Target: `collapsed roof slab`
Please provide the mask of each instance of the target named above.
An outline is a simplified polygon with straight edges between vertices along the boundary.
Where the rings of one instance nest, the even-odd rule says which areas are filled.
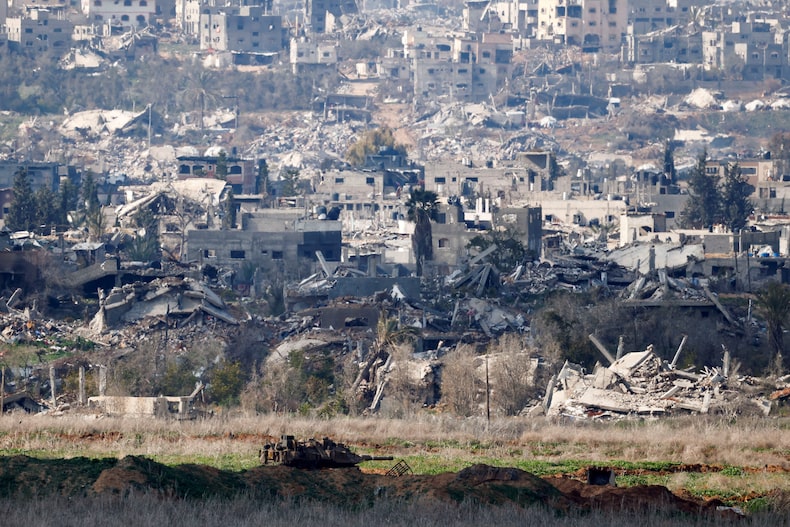
[[[645,244],[633,245],[611,251],[605,257],[606,261],[611,261],[630,270],[635,270],[641,273],[646,274],[651,271],[651,264],[656,269],[678,269],[686,266],[690,260],[700,261],[705,259],[704,248],[702,244],[696,244],[686,245],[657,243],[655,244]]]

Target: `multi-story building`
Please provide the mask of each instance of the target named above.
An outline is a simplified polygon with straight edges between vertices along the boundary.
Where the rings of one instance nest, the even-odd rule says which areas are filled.
[[[777,25],[765,20],[758,21],[733,22],[730,27],[715,31],[703,31],[703,53],[704,67],[708,70],[717,70],[741,75],[744,80],[758,80],[771,76],[778,78],[786,78],[790,73],[788,66],[788,50],[785,34]]]
[[[629,32],[624,39],[622,56],[626,62],[638,64],[666,63],[670,62],[682,64],[701,64],[703,60],[703,53],[702,32],[690,33],[680,26],[672,26],[645,34],[637,34]]]
[[[73,24],[66,19],[62,10],[53,11],[46,9],[29,9],[25,17],[9,17],[6,21],[6,25],[9,45],[17,47],[21,50],[40,52],[51,50],[67,50],[70,46]]]
[[[339,261],[341,256],[342,228],[340,221],[302,219],[299,210],[287,209],[268,209],[255,213],[243,214],[240,219],[241,229],[221,230],[195,229],[187,232],[188,260],[218,266],[241,268],[245,265],[252,265],[265,271],[278,270],[290,276],[296,275],[305,266],[311,269],[301,276],[308,275],[317,261],[316,251],[320,251],[327,261]]]
[[[338,59],[338,45],[336,41],[328,42],[316,41],[303,37],[298,38],[292,38],[290,42],[290,62],[292,66],[293,73],[297,74],[309,69],[331,66],[336,66]]]
[[[258,192],[257,164],[254,160],[241,158],[231,155],[224,159],[227,171],[225,178],[232,188],[235,195],[246,194],[254,194]],[[221,177],[217,167],[220,157],[216,156],[177,156],[178,166],[177,176],[179,180],[198,177],[213,178]]]
[[[90,23],[103,24],[108,24],[125,28],[147,26],[155,15],[157,9],[156,0],[81,0],[82,13],[87,16]]]
[[[525,38],[533,38],[536,33],[538,22],[538,0],[509,0],[494,2],[486,0],[466,0],[463,12],[463,27],[464,31],[475,33],[482,32],[497,32],[502,30],[513,33]]]
[[[249,53],[257,53],[278,52],[284,48],[283,41],[284,36],[281,16],[268,14],[264,6],[243,6],[222,8],[218,10],[210,10],[200,15],[200,46],[202,50],[211,49],[218,51],[227,51]]]
[[[539,0],[537,37],[541,40],[546,40],[561,44],[579,46],[589,51],[619,52],[622,38],[626,31],[628,17],[627,8],[627,0]]]
[[[701,20],[705,13],[701,8],[709,3],[705,0],[628,0],[628,34],[641,35],[676,26],[686,26],[691,24],[690,31],[694,32],[703,25]],[[696,23],[697,27],[693,27]]]
[[[773,159],[757,158],[756,159],[718,160],[708,160],[706,164],[706,173],[723,180],[726,168],[737,164],[743,177],[747,180],[750,185],[757,187],[760,183],[771,182],[776,182],[778,178],[775,173]]]
[[[313,33],[325,33],[334,31],[334,20],[344,15],[349,15],[358,13],[358,7],[355,0],[306,0],[305,5],[305,17]]]
[[[521,152],[515,161],[479,163],[465,157],[461,162],[441,161],[427,164],[425,168],[425,188],[435,192],[441,197],[457,196],[467,199],[479,196],[489,196],[496,201],[497,206],[507,206],[523,200],[537,200],[541,193],[551,189],[551,168],[554,154],[546,151]]]
[[[200,34],[200,20],[201,14],[208,14],[210,11],[217,12],[219,8],[206,5],[201,0],[180,0],[175,4],[176,18],[176,23],[186,35],[197,36]]]
[[[427,97],[449,96],[455,99],[465,101],[477,101],[486,99],[502,88],[511,71],[512,66],[513,44],[512,34],[506,33],[485,33],[472,37],[463,37],[448,35],[437,35],[419,28],[415,31],[406,31],[403,36],[404,48],[404,58],[410,62],[414,94],[416,98]]]

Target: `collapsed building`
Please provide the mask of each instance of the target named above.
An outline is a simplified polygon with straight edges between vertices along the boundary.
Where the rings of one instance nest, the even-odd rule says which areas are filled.
[[[772,402],[759,394],[759,381],[731,370],[731,356],[725,348],[722,367],[705,367],[702,371],[694,372],[693,367],[682,369],[677,366],[685,341],[684,337],[671,362],[659,359],[651,346],[640,352],[622,353],[622,342],[615,357],[592,335],[590,337],[609,362],[609,367],[598,364],[592,374],[585,374],[582,367],[566,362],[558,373],[550,379],[542,405],[534,407],[533,413],[545,412],[549,416],[563,416],[571,418],[621,418],[631,416],[653,417],[681,413],[748,413],[768,415]]]

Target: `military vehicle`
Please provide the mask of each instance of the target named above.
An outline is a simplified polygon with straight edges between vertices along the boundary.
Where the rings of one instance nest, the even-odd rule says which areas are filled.
[[[301,468],[344,468],[353,467],[364,461],[379,460],[393,460],[393,456],[381,456],[359,455],[354,453],[344,444],[335,442],[328,438],[322,440],[310,439],[306,441],[296,441],[293,435],[283,435],[278,442],[265,444],[261,452],[261,463],[266,464],[272,463]]]

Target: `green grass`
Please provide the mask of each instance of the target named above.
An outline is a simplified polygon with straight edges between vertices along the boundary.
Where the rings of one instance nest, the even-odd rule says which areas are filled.
[[[237,472],[251,469],[260,466],[260,461],[257,455],[253,456],[228,453],[217,456],[195,455],[158,455],[150,456],[153,460],[164,465],[171,466],[176,466],[186,464],[206,465],[223,470]]]

